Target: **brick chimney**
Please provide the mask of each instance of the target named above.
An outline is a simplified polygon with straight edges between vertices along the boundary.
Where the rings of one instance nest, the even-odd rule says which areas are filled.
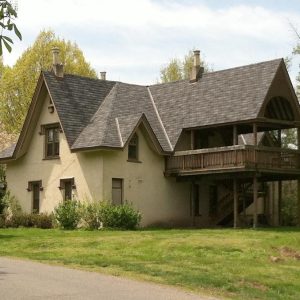
[[[201,66],[200,59],[200,51],[198,50],[194,50],[194,57],[192,70],[190,78],[190,81],[191,83],[196,82],[202,77],[204,70],[205,69]]]
[[[105,81],[106,79],[106,73],[107,72],[103,71],[101,72],[100,73],[100,79]]]
[[[62,63],[60,63],[59,52],[60,52],[58,47],[54,47],[53,49],[52,47],[53,61],[53,71],[55,75],[56,76],[62,78],[63,78],[64,74],[64,67]]]

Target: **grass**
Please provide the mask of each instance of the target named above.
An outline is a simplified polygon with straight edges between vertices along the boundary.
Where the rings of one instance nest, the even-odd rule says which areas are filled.
[[[292,228],[245,230],[221,229],[189,230],[155,230],[133,231],[74,231],[27,229],[0,229],[0,256],[7,256],[25,258],[48,263],[60,264],[105,273],[124,276],[171,285],[210,295],[232,299],[300,299],[300,229]]]

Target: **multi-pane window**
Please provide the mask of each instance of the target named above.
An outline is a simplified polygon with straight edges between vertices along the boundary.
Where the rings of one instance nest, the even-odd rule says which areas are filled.
[[[117,178],[113,178],[112,181],[112,204],[117,205],[121,205],[123,202],[123,179]]]
[[[40,211],[40,191],[43,190],[42,186],[42,182],[41,180],[39,181],[32,181],[28,182],[28,186],[27,190],[30,192],[32,192],[32,212],[35,213],[39,213]]]
[[[135,133],[129,142],[128,147],[128,160],[138,160],[138,135]]]
[[[60,180],[60,184],[59,188],[63,191],[63,197],[64,201],[68,200],[72,200],[72,190],[76,188],[74,178],[68,178],[66,179],[62,179]]]
[[[53,127],[51,127],[45,128],[45,152],[45,157],[48,158],[58,157],[59,155],[59,127],[57,126]]]

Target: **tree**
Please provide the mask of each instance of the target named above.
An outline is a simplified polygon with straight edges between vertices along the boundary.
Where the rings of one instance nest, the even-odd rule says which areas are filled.
[[[21,40],[22,40],[22,36],[17,27],[14,21],[17,17],[17,10],[15,6],[13,6],[11,2],[6,0],[0,0],[0,27],[2,27],[2,30],[0,36],[0,56],[2,56],[3,52],[3,44],[10,53],[12,49],[13,40],[7,35],[8,30],[9,31],[14,31],[15,35]],[[5,35],[1,34],[4,30]]]
[[[75,43],[61,39],[55,36],[54,31],[42,31],[37,38],[32,46],[27,49],[21,56],[13,67],[5,67],[0,82],[0,117],[4,127],[8,133],[19,133],[33,95],[37,80],[40,74],[41,70],[51,70],[52,66],[52,59],[51,50],[54,46],[60,48],[60,54],[61,60],[64,65],[65,72],[84,76],[96,78],[96,73],[86,61],[82,52]]]
[[[183,60],[175,58],[171,59],[167,66],[162,68],[160,71],[160,79],[162,83],[185,79],[189,79],[192,69],[193,65],[193,61],[194,55],[192,50],[190,50],[187,55],[186,54]],[[201,60],[201,64],[204,68],[204,72],[208,72],[213,70],[212,69],[205,61]]]

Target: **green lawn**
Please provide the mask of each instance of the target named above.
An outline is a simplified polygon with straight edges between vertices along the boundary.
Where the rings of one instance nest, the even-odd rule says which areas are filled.
[[[191,230],[160,230],[130,231],[72,231],[29,229],[0,229],[0,256],[6,256],[26,258],[49,263],[61,264],[115,275],[119,275],[173,285],[205,294],[234,299],[300,299],[300,229],[283,228],[276,229],[243,230],[223,229]]]

